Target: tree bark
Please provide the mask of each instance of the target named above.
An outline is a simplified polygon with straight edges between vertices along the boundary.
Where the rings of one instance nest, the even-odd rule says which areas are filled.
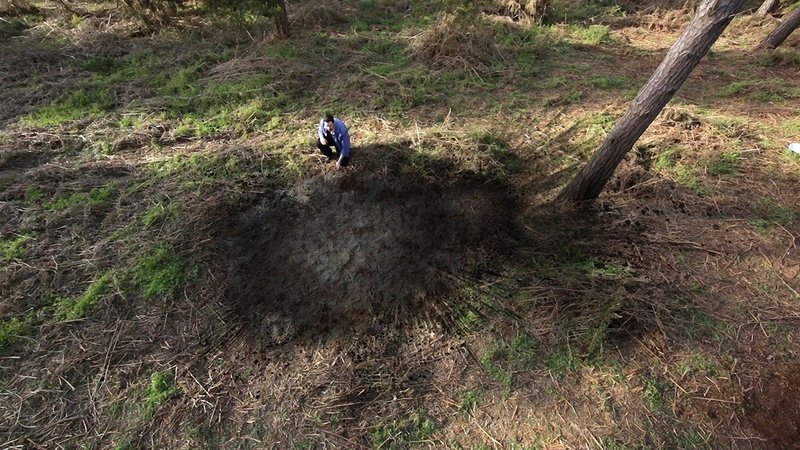
[[[281,38],[288,38],[290,35],[290,28],[286,6],[285,0],[278,0],[277,3],[279,9],[274,18],[275,22],[277,36]]]
[[[780,0],[765,0],[763,4],[760,6],[756,12],[756,16],[765,16],[774,12],[780,7]]]
[[[795,9],[791,15],[787,18],[766,37],[764,39],[756,48],[759,49],[774,49],[781,45],[790,34],[800,26],[800,6]]]
[[[705,0],[699,7],[694,17],[683,33],[671,48],[647,83],[642,88],[623,117],[617,122],[604,141],[586,164],[558,196],[559,200],[565,203],[575,203],[597,198],[618,165],[635,143],[678,90],[744,4],[744,0]]]

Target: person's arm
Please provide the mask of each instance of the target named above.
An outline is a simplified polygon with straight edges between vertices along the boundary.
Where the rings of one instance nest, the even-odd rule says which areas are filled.
[[[318,127],[318,134],[320,142],[324,145],[328,144],[327,143],[325,137],[324,130],[325,122],[324,124],[324,119],[322,119]]]
[[[341,148],[340,153],[340,157],[349,157],[351,147],[348,127],[342,123],[340,125],[341,127],[340,132],[341,140],[340,144]]]

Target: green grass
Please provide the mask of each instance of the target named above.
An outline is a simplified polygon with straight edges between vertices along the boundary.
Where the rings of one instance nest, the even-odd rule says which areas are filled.
[[[577,370],[583,363],[582,359],[574,354],[573,350],[568,346],[564,346],[559,349],[552,350],[547,356],[545,360],[546,366],[553,376],[558,377],[562,376],[570,372]]]
[[[522,333],[513,340],[509,347],[507,357],[511,365],[516,368],[522,370],[531,370],[535,368],[539,360],[539,343],[536,338],[526,333]]]
[[[708,120],[713,129],[722,136],[732,139],[738,139],[751,134],[749,126],[749,119],[738,117],[734,117],[718,115],[711,115]]]
[[[550,21],[560,23],[584,22],[609,17],[617,17],[625,14],[624,9],[619,6],[619,2],[607,0],[589,1],[559,0],[551,0],[547,14]]]
[[[663,379],[659,377],[645,377],[643,395],[646,406],[653,412],[667,412],[671,410],[667,395],[669,387],[668,383]]]
[[[176,254],[174,250],[164,245],[155,248],[145,255],[139,258],[133,274],[133,280],[145,297],[172,296],[182,287],[191,276],[191,270],[183,260]]]
[[[145,228],[149,228],[155,224],[176,218],[178,214],[176,205],[169,203],[166,204],[159,202],[147,211],[142,218],[142,223]]]
[[[740,154],[735,151],[724,152],[707,162],[707,170],[710,175],[717,176],[733,174],[737,172],[739,166]]]
[[[16,236],[0,239],[0,260],[8,262],[21,258],[25,253],[25,247],[26,243],[34,239],[30,236],[26,235],[16,235]]]
[[[597,46],[605,44],[611,44],[615,43],[615,40],[611,34],[609,26],[603,25],[591,25],[588,27],[569,25],[567,29],[569,33],[567,39],[569,42],[591,46]]]
[[[116,105],[116,101],[108,88],[91,88],[87,87],[73,91],[52,104],[45,106],[30,114],[23,117],[22,122],[26,125],[34,127],[43,127],[57,125],[80,119],[99,118],[111,111]]]
[[[698,177],[695,169],[690,166],[682,166],[682,165],[674,168],[672,172],[676,182],[681,185],[691,190],[699,196],[705,196],[712,192],[710,188],[702,183]]]
[[[667,172],[671,169],[675,167],[678,159],[680,155],[679,151],[673,148],[668,148],[668,149],[660,153],[653,162],[652,167],[657,170],[663,172]]]
[[[765,233],[770,231],[775,225],[786,226],[794,224],[800,216],[800,213],[790,208],[782,206],[773,199],[769,197],[763,197],[753,205],[754,210],[760,217],[752,220],[751,222],[756,228]]]
[[[717,365],[705,355],[696,351],[690,355],[677,366],[677,369],[681,376],[685,376],[691,373],[702,373],[712,377],[720,375],[720,371]]]
[[[167,373],[156,371],[151,374],[150,381],[146,392],[145,405],[145,419],[150,420],[160,406],[170,399],[178,395],[180,392],[173,378]]]
[[[782,122],[781,129],[786,133],[790,135],[794,134],[800,136],[800,118],[791,118],[793,119],[788,119]]]
[[[755,86],[749,97],[753,100],[762,103],[780,103],[796,99],[800,97],[800,89],[788,86],[785,80],[779,79],[761,81]]]
[[[45,208],[51,211],[58,211],[66,209],[74,205],[100,205],[107,204],[110,200],[113,189],[112,187],[107,187],[103,188],[95,188],[88,192],[80,192],[72,194],[68,196],[55,199],[45,204]]]
[[[720,90],[719,95],[723,97],[731,97],[738,96],[744,93],[749,91],[749,90],[753,84],[753,82],[749,80],[744,80],[740,81],[736,81],[730,83]]]
[[[4,354],[6,350],[7,350],[16,343],[23,337],[29,335],[33,332],[33,319],[31,315],[20,318],[18,317],[14,317],[4,320],[0,324],[0,354]]]
[[[608,264],[604,262],[592,259],[578,262],[578,268],[591,277],[612,278],[618,278],[631,272],[630,267],[616,264]]]
[[[436,425],[434,421],[422,413],[417,412],[413,412],[409,417],[403,420],[395,420],[390,423],[378,426],[371,432],[373,443],[377,449],[396,450],[405,449],[428,440],[436,430]]]
[[[477,407],[480,398],[480,394],[475,391],[466,391],[460,395],[458,403],[458,408],[461,413],[468,414],[472,413]]]
[[[507,348],[504,343],[498,342],[493,342],[479,359],[486,374],[493,380],[503,386],[505,397],[509,396],[511,392],[512,382],[512,376],[507,370],[503,368],[499,362],[501,359],[505,359]]]
[[[611,76],[602,76],[593,78],[591,81],[593,87],[603,90],[621,90],[628,89],[632,84],[630,80],[623,76],[609,75]]]
[[[776,49],[760,53],[757,59],[757,63],[765,67],[784,66],[800,68],[800,50],[794,48],[784,47],[780,47]]]
[[[100,275],[100,277],[90,284],[85,293],[76,299],[61,298],[56,301],[54,317],[58,320],[75,320],[84,318],[89,316],[95,308],[98,302],[114,279],[114,274],[110,270]]]
[[[576,144],[574,150],[576,155],[583,157],[588,157],[600,144],[607,134],[613,127],[617,117],[605,112],[589,114],[586,118],[580,119],[576,125],[576,129],[580,130],[581,138]]]
[[[177,176],[178,175],[187,174],[193,178],[208,181],[213,181],[219,179],[225,179],[232,180],[242,175],[237,158],[234,156],[210,156],[198,153],[189,156],[183,155],[178,155],[164,160],[152,162],[149,166],[156,178],[160,179]]]

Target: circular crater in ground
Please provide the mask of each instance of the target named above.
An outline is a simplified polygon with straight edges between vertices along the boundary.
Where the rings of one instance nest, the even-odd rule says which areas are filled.
[[[356,333],[374,326],[413,318],[426,311],[433,299],[446,295],[453,285],[452,275],[465,270],[479,258],[498,254],[512,222],[515,208],[509,189],[499,185],[463,180],[433,183],[405,177],[351,172],[346,174],[320,175],[273,194],[235,219],[233,239],[229,243],[231,261],[228,300],[247,328],[265,343],[285,343],[299,337],[314,339],[339,333]]]

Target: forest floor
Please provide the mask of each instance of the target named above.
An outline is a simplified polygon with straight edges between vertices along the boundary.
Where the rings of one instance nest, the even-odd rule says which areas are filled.
[[[626,158],[597,202],[577,210],[558,209],[549,202],[594,150],[692,17],[682,7],[600,8],[554,2],[559,23],[534,27],[489,14],[468,22],[438,16],[439,2],[335,1],[289,3],[294,36],[282,41],[269,36],[269,24],[231,25],[192,11],[158,34],[147,33],[116,4],[74,3],[75,15],[55,4],[34,2],[38,10],[0,17],[0,354],[0,448],[428,448],[477,449],[792,448],[800,439],[800,160],[786,145],[800,139],[800,37],[796,33],[777,51],[755,52],[753,46],[777,24],[776,17],[739,16]],[[313,145],[318,120],[328,110],[348,122],[354,144],[352,166],[338,171],[321,161]]]

